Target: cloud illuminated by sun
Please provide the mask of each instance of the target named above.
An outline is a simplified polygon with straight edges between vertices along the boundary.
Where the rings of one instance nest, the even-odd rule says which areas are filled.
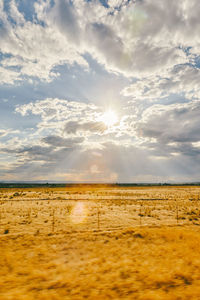
[[[118,121],[118,118],[115,112],[111,110],[109,110],[105,112],[100,119],[104,124],[108,127],[114,126]]]

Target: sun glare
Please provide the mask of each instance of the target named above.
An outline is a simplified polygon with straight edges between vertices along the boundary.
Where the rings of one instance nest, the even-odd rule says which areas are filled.
[[[87,216],[87,211],[84,203],[82,202],[77,202],[72,210],[71,214],[70,215],[71,222],[74,224],[80,224],[84,222]]]
[[[111,110],[107,111],[103,114],[103,115],[101,119],[101,120],[106,126],[110,127],[116,124],[118,120],[117,116],[115,112]]]

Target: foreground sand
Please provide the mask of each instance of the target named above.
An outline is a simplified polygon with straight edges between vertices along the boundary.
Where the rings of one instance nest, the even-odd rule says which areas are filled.
[[[63,216],[59,209],[61,203],[47,198],[49,204],[40,205],[40,200],[37,205],[38,215],[34,217],[36,213],[35,198],[30,201],[28,207],[25,200],[21,205],[22,191],[2,191],[1,210],[0,245],[0,300],[23,300],[92,299],[178,299],[200,299],[200,254],[199,250],[200,240],[199,211],[198,204],[199,200],[199,188],[189,190],[184,188],[168,190],[159,188],[153,191],[154,195],[159,194],[159,208],[163,200],[163,208],[156,212],[159,218],[159,211],[162,216],[171,217],[171,225],[164,225],[158,222],[159,226],[152,226],[149,220],[160,221],[155,215],[151,216],[147,204],[146,205],[148,215],[142,214],[140,204],[137,211],[136,203],[132,199],[135,210],[131,210],[131,203],[126,207],[123,201],[116,209],[124,210],[120,226],[110,227],[111,217],[116,217],[116,211],[113,206],[114,215],[107,214],[106,206],[111,202],[101,202],[101,210],[105,209],[99,222],[104,222],[98,227],[97,219],[94,213],[95,207],[87,213],[92,215],[82,224],[73,224],[65,223],[62,227],[59,223]],[[180,209],[184,219],[175,218],[176,212],[172,202],[177,200],[171,197],[179,193],[179,200],[182,204]],[[132,195],[143,193],[143,197],[151,204],[152,200],[152,195],[148,189],[132,189]],[[57,225],[52,222],[52,214],[42,214],[54,204],[60,212],[56,219]],[[122,223],[123,218],[130,215],[130,210],[134,215],[133,226],[127,226],[126,220]],[[8,193],[12,195],[18,193],[14,202],[6,199]],[[167,211],[168,198],[172,199]],[[29,212],[31,203],[33,211]],[[94,218],[91,228],[88,223],[92,222]],[[39,223],[42,230],[38,230]],[[44,192],[37,191],[40,195]],[[114,198],[111,203],[116,203]],[[104,198],[108,191],[104,192]],[[106,219],[109,226],[106,227]],[[151,201],[147,200],[149,195]],[[122,200],[126,198],[126,194]]]

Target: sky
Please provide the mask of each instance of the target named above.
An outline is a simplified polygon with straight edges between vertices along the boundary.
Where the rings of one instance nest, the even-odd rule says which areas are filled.
[[[198,0],[133,0],[0,0],[0,181],[35,181],[122,182],[189,182],[200,181],[200,23],[199,19],[200,7]]]

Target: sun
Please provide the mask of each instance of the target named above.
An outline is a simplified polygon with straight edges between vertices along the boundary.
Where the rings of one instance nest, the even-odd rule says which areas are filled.
[[[118,118],[115,112],[111,110],[106,111],[103,115],[102,114],[101,121],[108,127],[114,126],[117,123],[118,119]]]

